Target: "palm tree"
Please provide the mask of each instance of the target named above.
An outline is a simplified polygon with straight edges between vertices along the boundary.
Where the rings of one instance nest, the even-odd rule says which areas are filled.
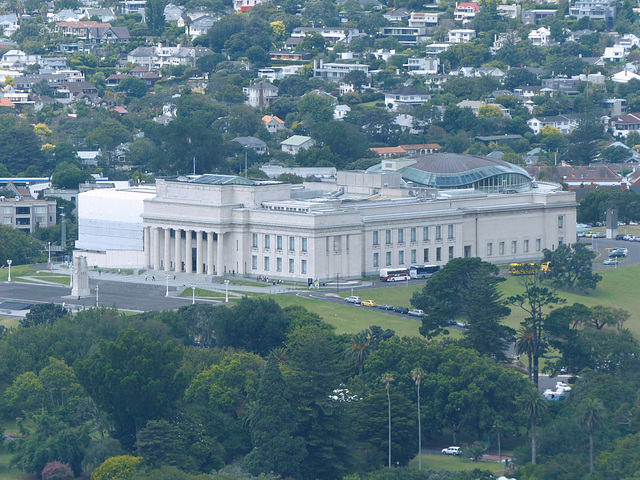
[[[533,387],[528,389],[527,389],[525,393],[519,397],[519,402],[521,406],[523,413],[529,417],[531,421],[532,455],[532,463],[536,465],[536,432],[537,420],[546,410],[548,406],[548,402],[539,392],[537,388]]]
[[[364,330],[352,336],[351,345],[346,349],[345,353],[346,357],[355,360],[358,365],[360,375],[364,374],[364,364],[370,353],[370,333],[368,330]]]
[[[418,420],[418,431],[419,439],[418,437],[419,449],[419,456],[418,454],[419,462],[419,470],[421,470],[421,455],[422,451],[421,444],[421,416],[420,407],[421,409],[420,400],[420,392],[421,380],[426,377],[426,374],[422,368],[418,366],[412,370],[412,376],[415,383],[417,387],[417,398]]]
[[[528,359],[528,370],[529,380],[533,382],[533,364],[534,342],[533,344],[534,336],[531,328],[525,327],[518,330],[518,337],[515,343],[515,351],[517,355],[527,355]]]
[[[382,376],[381,381],[385,385],[387,394],[388,402],[388,468],[391,468],[391,412],[390,389],[390,383],[394,381],[394,377],[391,374],[387,373]]]
[[[607,412],[601,401],[595,398],[589,398],[582,403],[579,410],[580,415],[579,419],[580,423],[580,428],[584,431],[588,431],[589,435],[589,446],[590,450],[589,459],[590,473],[593,473],[594,469],[594,446],[593,433],[594,429],[600,426],[604,423]]]

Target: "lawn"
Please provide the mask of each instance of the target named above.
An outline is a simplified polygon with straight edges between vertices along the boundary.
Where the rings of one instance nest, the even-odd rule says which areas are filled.
[[[495,474],[495,473],[504,471],[504,465],[497,462],[473,462],[466,458],[443,455],[438,455],[422,454],[422,465],[423,469],[445,470],[452,471],[470,471],[475,469],[488,470]],[[410,462],[410,466],[415,466],[417,469],[418,461],[417,457]]]
[[[15,480],[23,478],[23,474],[18,470],[10,466],[10,461],[12,454],[8,451],[8,447],[6,445],[0,445],[0,477],[4,480]]]

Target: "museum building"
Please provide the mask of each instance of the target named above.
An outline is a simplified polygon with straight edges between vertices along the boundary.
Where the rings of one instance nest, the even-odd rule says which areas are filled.
[[[542,251],[576,239],[576,202],[574,193],[562,191],[559,185],[536,181],[520,167],[492,158],[461,154],[438,153],[384,160],[366,171],[339,171],[335,182],[308,183],[296,185],[224,175],[208,174],[192,178],[178,177],[157,180],[155,189],[97,190],[80,194],[78,198],[79,239],[76,244],[77,254],[86,256],[89,264],[107,268],[119,267],[144,268],[173,274],[182,272],[211,276],[231,274],[306,282],[308,278],[329,279],[354,279],[377,274],[381,268],[407,267],[413,264],[443,264],[455,257],[478,257],[497,264],[541,260]]]

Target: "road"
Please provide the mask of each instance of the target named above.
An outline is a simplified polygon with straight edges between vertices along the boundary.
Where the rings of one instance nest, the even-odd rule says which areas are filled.
[[[606,248],[624,247],[628,249],[628,256],[625,258],[619,258],[619,263],[618,267],[632,265],[640,263],[640,242],[634,242],[619,240],[612,240],[601,238],[596,239],[588,238],[579,238],[579,243],[592,243],[593,248],[599,253],[599,257],[595,261],[600,261],[609,257]],[[593,270],[617,268],[616,266],[603,265],[602,263],[594,263]]]

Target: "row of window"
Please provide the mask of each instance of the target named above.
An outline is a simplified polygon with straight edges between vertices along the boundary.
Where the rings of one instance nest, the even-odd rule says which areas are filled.
[[[271,239],[272,235],[266,233],[263,237],[263,249],[271,249]],[[296,236],[288,236],[288,251],[296,251]],[[283,250],[283,240],[284,236],[280,235],[275,235],[276,250]],[[300,237],[300,251],[307,252],[308,246],[308,241],[307,237]],[[252,237],[252,248],[259,248],[259,234],[253,232]]]
[[[15,215],[31,215],[31,207],[19,206],[15,206]],[[33,211],[37,214],[47,214],[47,206],[36,206]],[[5,206],[1,208],[3,209],[3,214],[14,214],[14,206]]]
[[[529,253],[530,249],[530,241],[527,239],[523,240],[522,247],[522,253]],[[519,241],[515,240],[511,242],[511,254],[518,254],[518,242]],[[505,255],[505,243],[506,242],[502,241],[498,243],[498,255]],[[494,250],[492,242],[488,242],[487,245],[486,255],[490,256],[494,255]],[[541,239],[535,239],[535,252],[541,252]],[[563,239],[559,237],[559,242],[562,243]]]
[[[415,249],[410,250],[410,264],[423,263],[430,263],[430,248],[424,248],[422,251],[422,259],[418,260],[418,251]],[[443,261],[443,247],[435,247],[435,261],[439,262]],[[374,251],[373,256],[373,267],[376,268],[380,267],[380,253]],[[406,263],[405,252],[403,249],[398,252],[398,265],[403,265]],[[385,252],[385,266],[393,266],[392,252]],[[448,260],[453,260],[455,253],[454,246],[448,246]]]
[[[263,260],[263,270],[267,272],[271,271],[271,257],[265,256]],[[275,272],[283,272],[283,257],[276,257]],[[300,262],[300,274],[307,274],[307,260],[303,258]],[[291,258],[288,261],[288,273],[295,273],[295,259]],[[252,270],[258,270],[258,255],[252,255]]]
[[[409,241],[413,243],[417,242],[418,234],[418,227],[411,227],[409,230]],[[396,235],[397,243],[405,243],[405,228],[396,229]],[[387,229],[384,231],[385,237],[385,244],[389,245],[393,243],[393,229]],[[430,226],[422,227],[422,242],[430,241]],[[446,226],[447,228],[447,239],[454,239],[454,224],[450,224]],[[433,228],[435,228],[435,240],[442,240],[442,225],[438,225]],[[377,247],[380,243],[380,231],[373,231],[373,245]]]

